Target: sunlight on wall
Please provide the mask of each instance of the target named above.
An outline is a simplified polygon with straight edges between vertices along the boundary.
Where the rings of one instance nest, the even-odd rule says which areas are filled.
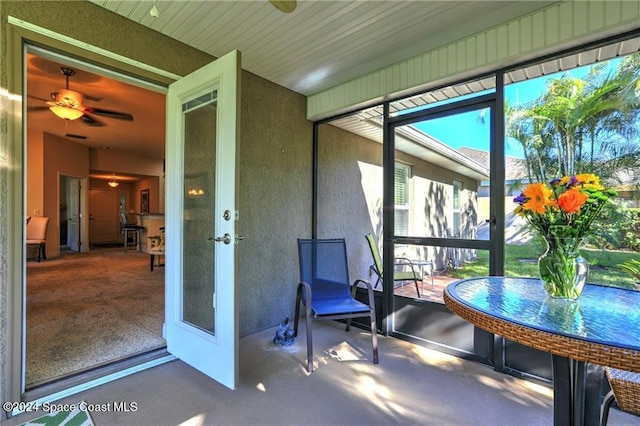
[[[382,219],[383,175],[382,167],[358,161],[358,166],[360,170],[362,190],[365,198],[372,228],[375,234],[379,237],[378,232],[382,230]]]
[[[3,99],[3,101],[0,105],[2,105],[4,110],[4,100],[15,101],[19,101],[23,98],[20,95],[14,94],[9,93],[7,89],[3,88],[0,88],[0,99]]]
[[[205,424],[206,419],[206,415],[204,414],[199,414],[197,415],[182,423],[181,422],[179,426],[201,426]]]

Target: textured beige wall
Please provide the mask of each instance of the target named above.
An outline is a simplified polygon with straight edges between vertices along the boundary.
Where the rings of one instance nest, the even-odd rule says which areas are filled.
[[[241,133],[238,162],[239,175],[237,194],[240,219],[235,232],[246,238],[238,244],[238,268],[240,279],[239,297],[243,300],[240,306],[240,335],[244,336],[267,326],[281,322],[286,315],[292,318],[298,275],[297,238],[307,238],[311,236],[312,174],[312,123],[306,120],[306,98],[248,73],[242,73]]]
[[[322,124],[318,130],[318,238],[345,238],[349,263],[349,273],[351,280],[359,278],[368,279],[368,268],[371,263],[371,254],[365,239],[366,234],[373,233],[378,239],[382,232],[382,145],[361,137],[328,124]]]
[[[310,236],[311,223],[312,163],[312,123],[306,120],[306,98],[244,71],[242,75],[241,125],[238,161],[237,204],[240,214],[237,231],[247,238],[238,245],[238,287],[240,335],[244,336],[274,326],[286,316],[292,316],[298,274],[296,238]],[[88,2],[11,2],[1,1],[0,6],[0,174],[0,296],[0,402],[7,401],[12,372],[8,363],[8,354],[17,338],[10,335],[8,311],[9,285],[20,288],[19,273],[14,278],[16,253],[11,252],[10,212],[16,208],[5,201],[14,194],[8,186],[10,168],[17,166],[9,163],[11,147],[8,137],[9,109],[14,104],[1,90],[9,86],[8,57],[16,54],[7,50],[8,16],[14,17],[167,71],[184,76],[215,58],[127,20]],[[75,25],[67,24],[71,15]]]
[[[352,280],[358,278],[369,279],[369,266],[373,260],[364,236],[369,233],[373,233],[381,248],[383,199],[382,145],[328,124],[319,125],[318,168],[318,238],[345,238],[349,260],[349,273]],[[397,151],[396,160],[411,166],[410,197],[411,231],[417,235],[441,237],[445,235],[447,229],[452,227],[452,210],[453,180],[461,180],[465,189],[461,195],[461,204],[472,206],[471,210],[477,210],[474,188],[478,186],[477,181],[460,175],[437,164],[427,162]],[[462,213],[462,224],[475,228],[475,217]],[[426,254],[432,258],[436,255],[432,248]]]

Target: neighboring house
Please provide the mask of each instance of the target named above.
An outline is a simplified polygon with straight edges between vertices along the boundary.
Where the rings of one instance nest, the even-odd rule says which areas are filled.
[[[514,197],[518,196],[524,188],[529,182],[527,170],[526,160],[510,156],[505,156],[505,184],[504,188],[505,198],[505,220],[506,224],[505,235],[505,240],[506,244],[527,242],[531,237],[524,230],[526,222],[519,217],[513,214],[513,212],[517,205],[513,201]],[[481,219],[489,216],[490,185],[488,180],[485,180],[480,183],[478,190],[478,202]],[[489,152],[467,147],[463,147],[458,150],[465,155],[488,168],[489,168]],[[488,225],[482,220],[478,225],[478,233],[481,239],[488,239]]]
[[[620,184],[613,186],[613,189],[617,191],[618,196],[614,198],[614,201],[620,203],[620,204],[630,208],[640,208],[640,171],[636,169],[632,170],[627,170],[621,171],[616,174],[616,178]]]

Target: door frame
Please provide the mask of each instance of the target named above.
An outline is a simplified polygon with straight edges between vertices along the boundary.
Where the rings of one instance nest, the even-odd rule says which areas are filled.
[[[64,52],[64,57],[81,62],[85,66],[93,66],[104,75],[109,75],[109,69],[113,69],[121,78],[124,74],[143,87],[158,89],[182,77],[181,76],[52,31],[10,16],[7,16],[7,87],[9,95],[7,109],[7,137],[9,145],[8,188],[9,199],[7,240],[8,250],[7,326],[9,349],[7,353],[7,400],[20,401],[25,390],[24,376],[25,364],[23,357],[25,341],[24,304],[26,276],[26,249],[24,243],[26,232],[26,224],[24,220],[26,202],[24,183],[25,170],[24,166],[26,142],[26,132],[23,124],[26,117],[26,103],[22,99],[27,94],[23,91],[26,86],[26,50],[32,47],[56,56],[56,52]],[[88,389],[92,385],[84,384],[77,387],[78,391]],[[139,371],[144,368],[137,366],[129,374]],[[104,383],[104,380],[95,380],[93,386]],[[150,363],[149,368],[158,363]]]
[[[88,197],[89,191],[87,178],[62,173],[58,173],[58,180],[57,195],[58,205],[62,204],[60,197],[61,191],[60,186],[63,178],[68,178],[79,179],[81,187],[79,195],[80,195],[79,210],[80,217],[78,222],[80,235],[80,249],[78,253],[89,252],[89,225],[87,212],[89,211],[88,206]],[[60,211],[58,208],[57,215],[57,223],[60,223]]]
[[[489,253],[489,275],[502,275],[504,268],[504,167],[499,165],[504,163],[504,139],[502,122],[502,85],[493,92],[414,112],[391,117],[385,109],[385,129],[383,162],[384,184],[384,200],[383,229],[391,229],[388,237],[386,232],[382,247],[385,253],[394,253],[395,244],[442,247],[457,249],[468,249],[483,250]],[[490,184],[491,188],[489,230],[489,240],[434,237],[404,237],[394,235],[395,224],[394,207],[395,130],[400,127],[432,119],[448,117],[483,109],[489,109]],[[384,276],[383,287],[386,291],[384,301],[387,312],[386,330],[390,336],[418,342],[423,345],[459,357],[491,365],[501,365],[499,358],[502,350],[500,341],[491,334],[478,329],[470,328],[471,339],[474,345],[474,350],[469,352],[454,345],[447,341],[408,333],[396,327],[396,323],[402,323],[407,320],[407,316],[416,315],[427,318],[426,323],[442,316],[451,315],[445,304],[412,299],[393,295],[393,276]],[[383,269],[394,270],[394,256],[383,257]],[[437,330],[434,335],[441,337],[447,334]],[[503,83],[498,78],[496,86]]]

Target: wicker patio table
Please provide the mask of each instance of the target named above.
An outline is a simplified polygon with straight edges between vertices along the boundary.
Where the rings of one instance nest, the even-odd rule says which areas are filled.
[[[599,425],[600,391],[603,370],[599,366],[608,366],[640,373],[640,292],[591,284],[587,284],[580,298],[575,302],[548,298],[539,280],[531,278],[480,277],[453,282],[444,290],[445,305],[454,313],[478,327],[511,340],[552,354],[554,395],[554,425]]]

